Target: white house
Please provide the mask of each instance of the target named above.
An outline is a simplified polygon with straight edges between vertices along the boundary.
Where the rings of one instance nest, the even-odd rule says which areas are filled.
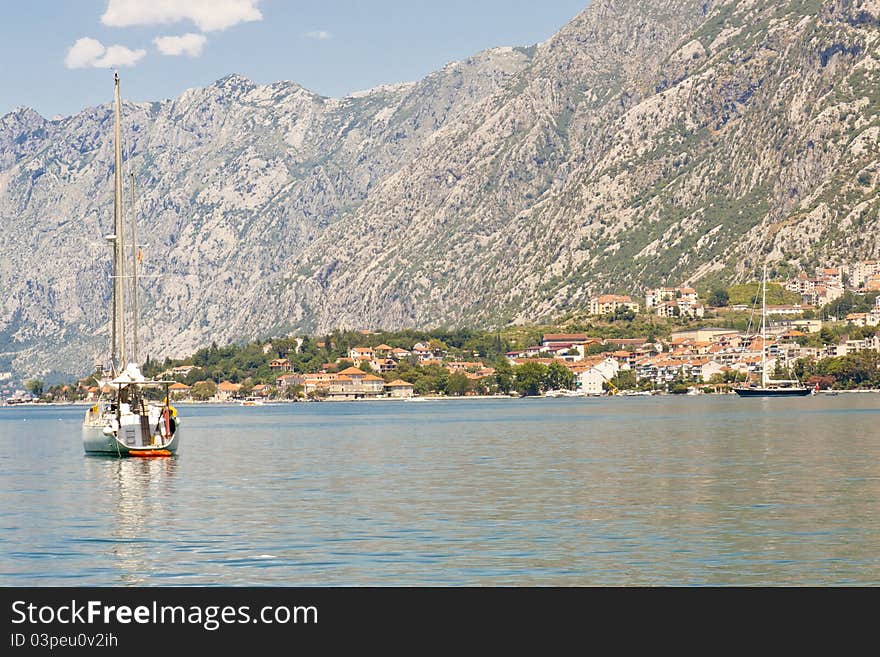
[[[355,362],[366,360],[370,360],[371,361],[375,359],[376,355],[373,349],[368,347],[354,347],[349,350],[349,359]]]
[[[614,378],[620,370],[620,366],[616,358],[608,357],[589,366],[582,369],[576,373],[576,386],[577,390],[584,394],[591,395],[600,395],[604,393],[604,383]]]

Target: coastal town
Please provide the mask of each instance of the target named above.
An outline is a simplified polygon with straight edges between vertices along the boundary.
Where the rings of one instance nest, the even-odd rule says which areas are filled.
[[[688,285],[647,289],[639,302],[625,294],[601,294],[590,300],[587,330],[573,330],[511,336],[488,332],[415,332],[339,331],[321,340],[304,336],[254,342],[248,345],[203,349],[190,359],[145,364],[147,373],[172,382],[169,392],[176,401],[263,403],[271,401],[342,401],[436,397],[529,396],[590,396],[624,394],[692,394],[729,392],[732,385],[760,379],[763,362],[772,378],[796,378],[819,389],[880,388],[880,261],[867,261],[840,268],[818,267],[813,277],[801,272],[772,286],[794,303],[767,305],[766,341],[760,334],[753,304],[733,303],[727,290],[701,296]],[[27,390],[0,389],[7,404],[68,400],[92,402],[103,394],[92,375],[75,383],[46,387],[39,381],[30,381]]]
[[[813,277],[802,271],[793,277],[777,283],[787,291],[800,296],[800,301],[790,304],[770,305],[767,309],[769,314],[780,316],[815,315],[816,310],[840,299],[848,292],[866,295],[880,292],[880,260],[858,262],[849,266],[832,268],[828,267],[817,268]],[[601,295],[591,300],[589,309],[590,315],[599,316],[624,312],[638,314],[641,310],[659,317],[680,317],[703,318],[706,313],[706,306],[701,302],[695,289],[688,286],[648,289],[644,296],[644,307],[630,296],[611,294]],[[861,326],[880,326],[880,314],[876,306],[868,311],[848,313],[838,319]],[[749,310],[748,304],[733,305],[733,310]]]

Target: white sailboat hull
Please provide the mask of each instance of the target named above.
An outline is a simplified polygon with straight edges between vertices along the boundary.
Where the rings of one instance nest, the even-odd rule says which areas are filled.
[[[139,428],[139,424],[135,424],[136,419],[132,416],[123,419],[123,432],[121,436],[116,424],[115,417],[111,415],[96,417],[90,409],[86,415],[82,428],[83,447],[86,454],[126,457],[130,456],[143,457],[170,456],[176,454],[180,441],[180,421],[175,417],[173,430],[170,437],[137,431],[125,431],[126,427]]]
[[[84,425],[82,429],[83,446],[86,454],[123,457],[136,456],[170,456],[176,454],[180,440],[180,427],[165,446],[131,447],[118,440],[115,433],[105,434],[103,427],[89,426]]]

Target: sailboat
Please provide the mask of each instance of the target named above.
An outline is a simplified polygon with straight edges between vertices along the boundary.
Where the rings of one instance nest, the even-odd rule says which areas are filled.
[[[110,331],[111,339],[109,368],[100,367],[103,375],[98,383],[101,390],[106,392],[99,401],[86,412],[82,427],[83,446],[86,453],[128,457],[158,457],[171,456],[177,452],[180,441],[180,419],[169,401],[169,387],[175,381],[147,380],[140,371],[138,363],[138,337],[137,276],[139,257],[134,209],[134,193],[132,188],[131,245],[131,269],[127,274],[122,183],[121,111],[119,78],[115,73],[114,123],[114,233],[104,238],[113,246],[112,275],[112,297],[110,313]],[[131,308],[127,306],[126,283],[131,280]],[[163,389],[165,393],[156,395],[154,391]],[[132,330],[127,340],[127,328]],[[149,397],[159,397],[155,402]]]
[[[806,387],[797,380],[774,380],[769,378],[767,371],[766,327],[767,323],[766,300],[767,278],[767,268],[765,264],[763,271],[762,290],[761,346],[761,386],[747,386],[735,387],[734,391],[741,397],[781,397],[804,396],[812,394],[812,389]]]

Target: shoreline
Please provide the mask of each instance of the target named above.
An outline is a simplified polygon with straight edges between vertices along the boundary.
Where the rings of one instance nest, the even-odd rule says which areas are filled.
[[[505,395],[463,396],[423,396],[403,398],[336,399],[326,399],[318,401],[308,400],[268,400],[256,406],[265,406],[299,404],[328,403],[407,402],[413,403],[434,402],[503,400],[590,399],[661,397],[678,397],[683,398],[736,396],[733,392],[721,393],[675,394],[664,392],[659,392],[649,395],[629,395],[625,394],[609,395],[531,396],[525,397]],[[87,407],[93,405],[96,401],[74,401],[72,402],[32,402],[12,404],[0,404],[0,409],[24,407]],[[241,401],[206,401],[178,400],[172,404],[183,406],[242,406]],[[824,390],[814,396],[834,396],[842,394],[880,394],[880,389],[856,389],[852,390]]]

